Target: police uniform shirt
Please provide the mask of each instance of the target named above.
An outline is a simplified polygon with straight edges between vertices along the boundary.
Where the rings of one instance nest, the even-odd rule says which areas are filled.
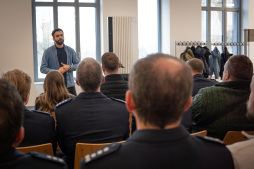
[[[81,161],[81,169],[157,169],[205,169],[233,169],[234,167],[232,158],[230,152],[221,142],[215,141],[213,138],[189,135],[189,134],[183,126],[167,130],[136,130],[134,134],[130,137],[126,143],[121,144],[115,143],[112,145],[104,147],[84,157]]]
[[[20,143],[19,147],[22,147],[35,145],[48,143],[52,143],[54,152],[55,152],[57,145],[56,141],[55,124],[53,116],[46,112],[39,111],[33,110],[28,110],[26,107],[24,110],[24,117],[23,126],[25,131],[24,140]]]
[[[129,113],[125,106],[125,102],[118,100],[112,99],[107,97],[100,92],[81,92],[77,97],[68,99],[56,106],[55,110],[57,126],[56,125],[57,139],[60,147],[62,151],[66,154],[68,161],[69,168],[73,167],[75,152],[76,143],[80,142],[87,143],[104,143],[121,141],[127,139],[129,135]]]
[[[58,158],[53,156],[48,155],[34,152],[27,154],[25,154],[19,151],[14,148],[11,149],[6,152],[7,153],[0,154],[0,168],[3,169],[67,169],[67,166],[63,160],[63,159]]]

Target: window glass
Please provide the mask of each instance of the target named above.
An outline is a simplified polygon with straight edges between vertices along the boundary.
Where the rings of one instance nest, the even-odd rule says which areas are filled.
[[[35,0],[35,2],[53,2],[53,0]]]
[[[79,0],[79,2],[84,3],[94,3],[96,1],[94,0]]]
[[[223,42],[222,29],[222,11],[211,11],[211,40],[212,44],[214,42]],[[218,46],[218,48],[221,52],[221,46]],[[212,48],[213,50],[213,45]]]
[[[211,0],[211,7],[222,7],[223,6],[223,2],[222,1],[224,0]]]
[[[83,59],[87,57],[91,57],[95,59],[96,59],[96,40],[95,14],[95,8],[93,7],[80,7],[80,34],[81,52],[81,59]]]
[[[236,42],[240,41],[238,39],[238,34],[239,18],[239,13],[237,12],[227,12],[227,42]],[[237,46],[228,46],[228,48],[229,52],[234,53],[238,53],[237,50],[238,49]]]
[[[205,41],[203,42],[207,41],[207,36],[206,38],[207,34],[207,11],[202,11],[202,21],[201,19],[202,27],[202,41]]]
[[[240,1],[238,0],[226,0],[226,7],[231,8],[239,8],[239,5]]]
[[[56,0],[59,2],[74,2],[74,0]]]
[[[40,73],[40,69],[42,57],[43,54],[45,49],[54,44],[52,38],[51,33],[53,29],[53,7],[36,7],[36,22],[37,48],[37,60],[38,78],[44,78],[45,76],[45,74]]]
[[[64,43],[69,46],[73,48],[75,51],[76,47],[76,41],[75,20],[75,11],[74,7],[58,7],[58,27],[62,29],[64,32]]]
[[[205,7],[206,5],[207,7],[207,0],[202,0],[201,2],[201,6]]]
[[[138,28],[139,48],[139,58],[143,58],[149,54],[158,52],[158,17],[157,12],[158,14],[157,7],[157,0],[148,0],[150,1],[144,0],[138,0]]]

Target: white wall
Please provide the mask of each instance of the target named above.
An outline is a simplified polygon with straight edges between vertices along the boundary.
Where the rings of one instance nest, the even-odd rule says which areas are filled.
[[[107,17],[116,16],[131,16],[135,18],[134,21],[134,50],[133,48],[134,61],[138,59],[138,4],[137,0],[102,0],[102,6],[101,4],[102,10],[102,20],[103,18],[102,28],[103,32],[102,33],[102,40],[103,44],[102,49],[102,55],[104,52],[108,52],[108,40],[107,27],[108,29],[107,22]]]
[[[175,49],[174,47],[175,41],[201,41],[201,0],[170,0],[169,2],[170,8],[169,6],[170,12],[170,53],[171,55],[175,55]],[[187,47],[181,47],[179,45],[176,49],[176,57],[180,57],[181,52]]]

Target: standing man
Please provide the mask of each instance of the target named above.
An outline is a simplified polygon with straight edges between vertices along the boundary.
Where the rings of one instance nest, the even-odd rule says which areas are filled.
[[[41,73],[47,74],[49,71],[53,70],[57,70],[63,74],[65,80],[65,84],[68,90],[71,94],[76,95],[75,84],[73,76],[73,71],[75,71],[79,62],[79,58],[78,60],[75,50],[70,47],[64,44],[64,34],[62,29],[57,28],[52,31],[52,35],[54,43],[56,44],[52,46],[45,50],[42,59],[42,61],[40,69]]]

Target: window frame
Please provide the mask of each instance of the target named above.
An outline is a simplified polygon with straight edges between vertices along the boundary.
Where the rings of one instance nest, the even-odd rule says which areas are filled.
[[[57,0],[53,0],[53,2],[35,2],[35,0],[32,0],[32,14],[33,44],[34,65],[34,82],[43,82],[45,78],[39,78],[38,65],[37,47],[36,24],[36,7],[53,7],[53,13],[54,29],[58,28],[58,7],[61,6],[69,6],[74,7],[75,11],[75,20],[76,44],[76,48],[75,50],[77,55],[79,59],[81,59],[80,54],[80,49],[81,51],[80,44],[81,44],[80,39],[80,26],[79,19],[80,21],[79,8],[82,7],[94,7],[96,12],[95,13],[95,18],[96,38],[96,60],[100,62],[101,54],[101,41],[100,36],[101,38],[100,23],[100,0],[95,0],[95,2],[93,3],[89,3],[79,2],[79,0],[74,0],[74,2],[57,2]]]
[[[226,7],[226,0],[222,0],[222,7],[211,7],[211,0],[206,0],[206,6],[202,6],[202,1],[201,4],[202,11],[206,11],[207,12],[206,19],[206,40],[208,48],[212,49],[211,48],[211,43],[215,43],[213,42],[211,42],[211,11],[222,11],[222,42],[227,42],[227,12],[238,12],[239,20],[237,21],[239,21],[237,33],[237,37],[239,42],[241,41],[241,0],[239,0],[239,6],[238,8],[234,8]],[[241,53],[241,49],[239,45],[237,48],[237,53]]]

